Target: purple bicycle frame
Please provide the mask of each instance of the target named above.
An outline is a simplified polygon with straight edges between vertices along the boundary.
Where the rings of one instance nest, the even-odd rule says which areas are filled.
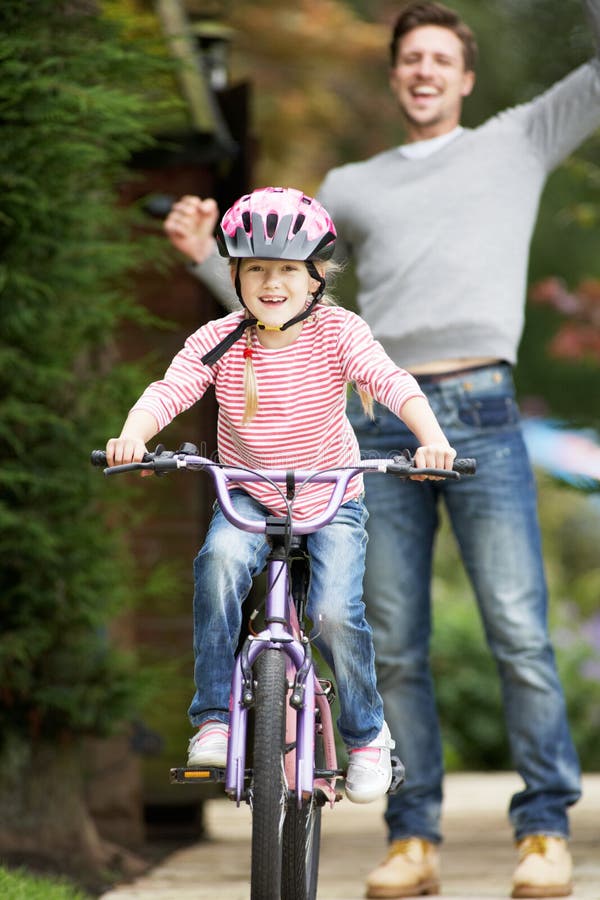
[[[295,734],[296,749],[294,770],[286,766],[287,781],[295,791],[299,807],[314,792],[314,705],[320,709],[325,749],[325,761],[329,771],[337,768],[331,711],[326,698],[322,696],[315,671],[311,662],[306,680],[303,704],[296,711]],[[251,667],[260,653],[269,647],[287,655],[286,671],[289,682],[305,661],[307,640],[278,621],[295,620],[295,610],[289,602],[288,571],[284,560],[269,560],[267,570],[266,618],[272,620],[269,627],[249,639],[248,663]],[[178,460],[178,467],[209,470],[214,480],[217,498],[222,511],[229,522],[244,531],[265,534],[267,521],[247,519],[234,509],[229,494],[228,485],[249,483],[266,479],[283,484],[290,473],[283,470],[263,470],[260,474],[235,467],[222,467],[200,456],[188,455]],[[237,657],[233,674],[230,698],[230,727],[225,778],[225,791],[239,805],[244,797],[248,708],[242,703],[243,679],[241,657]],[[318,516],[306,521],[290,523],[290,532],[301,535],[315,532],[331,522],[343,501],[347,486],[352,477],[366,470],[381,470],[386,460],[362,460],[356,467],[318,472],[310,470],[296,470],[293,474],[297,485],[307,481],[332,484],[332,492],[326,507]],[[331,780],[319,779],[319,787],[323,790],[332,805],[335,800],[335,776]]]

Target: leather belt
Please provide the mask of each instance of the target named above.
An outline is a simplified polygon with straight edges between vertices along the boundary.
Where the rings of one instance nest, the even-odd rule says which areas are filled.
[[[439,373],[425,373],[413,374],[419,384],[434,384],[472,373],[500,366],[508,366],[509,364],[502,360],[498,360],[498,362],[487,363],[476,365]]]

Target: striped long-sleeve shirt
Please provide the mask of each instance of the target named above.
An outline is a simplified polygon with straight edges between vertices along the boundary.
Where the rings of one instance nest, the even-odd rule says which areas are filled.
[[[353,382],[398,415],[409,398],[424,396],[414,378],[391,361],[361,318],[342,307],[319,306],[305,323],[297,340],[283,349],[264,348],[253,334],[253,361],[258,386],[259,406],[256,416],[247,424],[242,424],[244,409],[244,338],[236,342],[212,368],[203,364],[200,359],[244,318],[241,311],[207,323],[189,337],[161,380],[149,385],[133,408],[150,412],[161,430],[177,415],[199,400],[213,383],[218,404],[218,450],[220,463],[257,468],[294,468],[317,469],[351,465],[360,459],[357,441],[345,413],[347,383]],[[298,494],[294,504],[294,518],[308,519],[324,508],[332,486],[308,483]],[[274,513],[284,513],[284,504],[274,488],[266,483],[244,485],[244,489]],[[351,480],[344,501],[356,498],[362,491],[362,476]]]

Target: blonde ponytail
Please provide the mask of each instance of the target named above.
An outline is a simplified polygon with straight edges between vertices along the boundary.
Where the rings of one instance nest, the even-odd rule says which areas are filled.
[[[372,397],[365,391],[355,386],[360,399],[362,406],[364,412],[367,417],[372,420],[374,419],[374,402]]]
[[[244,352],[245,361],[244,370],[244,392],[245,404],[244,413],[242,421],[243,425],[247,424],[253,419],[257,412],[258,408],[258,388],[255,371],[252,360],[252,337],[254,330],[254,326],[246,330],[246,346]]]

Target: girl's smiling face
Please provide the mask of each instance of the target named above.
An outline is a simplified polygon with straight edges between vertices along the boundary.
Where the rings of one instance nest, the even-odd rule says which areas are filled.
[[[240,260],[239,275],[242,296],[249,313],[269,329],[276,329],[303,311],[310,300],[310,292],[317,289],[318,283],[310,277],[304,261],[244,258]],[[283,332],[271,331],[259,331],[259,340],[263,343],[267,342],[262,339],[268,335],[280,338],[286,338],[285,342],[268,340],[269,345],[281,346],[295,340],[301,329],[303,323],[299,323]]]

